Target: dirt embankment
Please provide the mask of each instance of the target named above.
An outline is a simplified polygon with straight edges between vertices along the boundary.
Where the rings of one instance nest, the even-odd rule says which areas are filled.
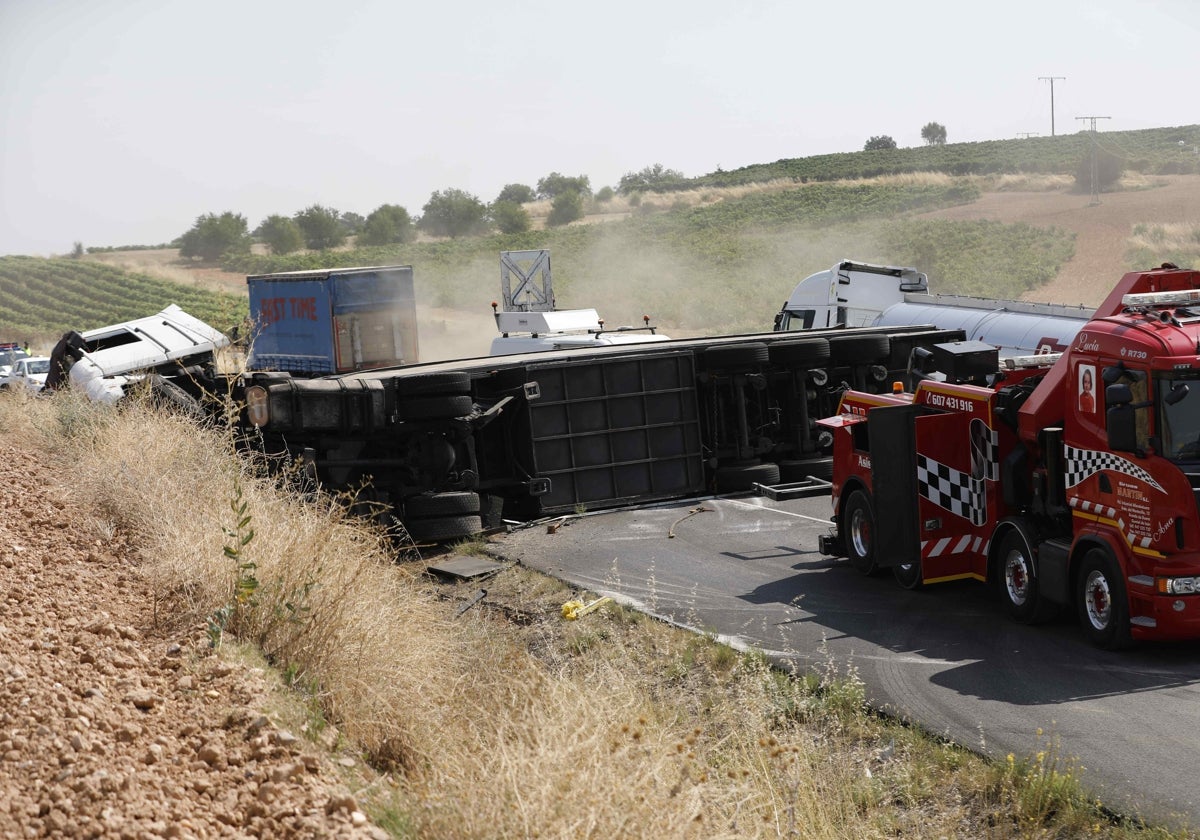
[[[169,634],[156,619],[153,597],[137,577],[135,553],[124,537],[108,528],[103,513],[71,499],[65,489],[66,476],[44,456],[13,447],[0,447],[0,837],[195,837],[388,837],[370,824],[338,775],[352,770],[354,759],[342,756],[343,767],[321,748],[263,713],[274,706],[265,672],[212,653],[203,627],[183,635]]]

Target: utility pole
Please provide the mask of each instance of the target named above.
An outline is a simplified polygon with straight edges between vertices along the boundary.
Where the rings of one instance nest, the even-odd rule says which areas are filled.
[[[1051,115],[1051,137],[1055,136],[1054,89],[1054,84],[1055,80],[1065,80],[1067,77],[1049,76],[1044,77],[1037,77],[1041,80],[1049,81],[1050,85]]]
[[[1088,206],[1098,205],[1100,203],[1098,195],[1097,174],[1097,156],[1096,121],[1102,119],[1112,119],[1108,116],[1084,116],[1075,118],[1078,120],[1090,120],[1091,149],[1091,164],[1090,168],[1091,184],[1091,198]]]

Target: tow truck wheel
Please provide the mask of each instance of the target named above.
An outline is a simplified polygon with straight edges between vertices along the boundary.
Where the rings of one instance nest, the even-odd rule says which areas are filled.
[[[1123,581],[1116,563],[1107,553],[1099,549],[1092,549],[1085,555],[1077,580],[1076,588],[1079,617],[1085,634],[1092,643],[1104,649],[1113,650],[1127,648],[1132,644],[1128,613],[1128,605]]]
[[[1042,623],[1052,617],[1056,611],[1054,605],[1041,596],[1033,563],[1032,553],[1025,538],[1019,531],[1012,529],[1005,534],[999,545],[997,578],[1004,603],[1009,615],[1018,622],[1026,624]]]
[[[848,500],[843,513],[842,528],[847,554],[854,568],[864,575],[871,576],[879,570],[875,558],[875,518],[868,495],[862,490],[855,490]]]

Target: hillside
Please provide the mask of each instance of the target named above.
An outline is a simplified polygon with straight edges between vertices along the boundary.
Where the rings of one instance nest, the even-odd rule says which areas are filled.
[[[996,287],[971,288],[964,293],[1094,306],[1125,271],[1180,257],[1167,240],[1136,264],[1128,263],[1137,231],[1195,226],[1200,218],[1200,175],[1127,176],[1119,191],[1104,193],[1094,205],[1088,195],[1070,191],[1070,179],[1008,179],[989,182],[974,200],[912,213],[913,221],[944,224],[983,223],[1055,231],[1072,245],[1066,258],[1047,272],[1045,282],[1015,291],[999,285],[1003,271],[987,243],[958,246],[949,229],[936,228],[922,234],[931,242],[913,250],[932,254],[947,266],[944,270],[881,244],[877,225],[862,223],[808,228],[797,225],[775,235],[748,233],[739,240],[751,257],[743,257],[735,275],[755,281],[737,292],[745,311],[737,326],[749,329],[769,329],[773,312],[797,280],[844,257],[911,264],[928,271],[938,291],[958,291],[945,276],[967,258],[972,271],[996,281]],[[634,250],[620,224],[632,218],[632,207],[587,218],[568,230],[531,235],[525,247],[552,247],[561,306],[597,306],[603,315],[621,323],[636,321],[645,310],[672,335],[689,335],[728,330],[730,323],[708,318],[698,303],[707,294],[718,307],[733,286],[721,284],[724,274],[705,292],[700,279],[716,260],[710,256],[684,253],[660,241],[645,240]],[[499,243],[488,240],[469,248],[466,243],[450,243],[462,253],[457,257],[415,249],[394,255],[395,261],[413,263],[417,273],[423,358],[430,360],[485,354],[494,330],[489,304],[497,293]],[[174,250],[110,252],[88,257],[125,270],[223,293],[244,295],[244,273],[182,263]],[[677,304],[664,304],[665,297],[678,293],[686,282],[697,304],[687,321]],[[743,188],[719,199],[732,201],[781,191],[779,185],[761,185],[756,189]],[[326,265],[358,263],[361,253],[326,254]],[[704,192],[675,195],[689,207],[705,207]],[[584,226],[606,234],[582,240],[576,235]],[[763,259],[764,242],[772,245],[770,260]],[[671,305],[677,306],[675,318],[667,317]]]
[[[1007,223],[1020,222],[1041,227],[1056,226],[1070,231],[1076,237],[1074,254],[1045,285],[1024,295],[1027,300],[1095,306],[1101,301],[1109,288],[1128,269],[1153,267],[1157,262],[1131,264],[1127,262],[1133,235],[1140,226],[1160,226],[1178,224],[1200,226],[1200,175],[1160,176],[1134,184],[1122,191],[1102,194],[1098,204],[1092,205],[1088,196],[1064,191],[1042,192],[988,192],[973,204],[933,211],[929,217],[953,220],[991,219]]]

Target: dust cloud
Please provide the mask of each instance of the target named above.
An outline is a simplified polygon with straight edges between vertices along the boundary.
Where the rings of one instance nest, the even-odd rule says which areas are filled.
[[[571,249],[551,248],[553,287],[557,309],[595,308],[610,329],[622,326],[642,327],[645,314],[658,332],[675,338],[771,331],[775,315],[798,281],[843,259],[887,262],[876,243],[878,238],[870,226],[850,226],[826,231],[746,234],[738,239],[736,254],[704,254],[681,248],[667,242],[655,243],[623,225],[598,224]],[[423,362],[487,354],[491,339],[497,335],[490,304],[500,298],[500,265],[498,253],[465,259],[454,265],[415,266]]]
[[[419,353],[421,362],[428,362],[488,356],[492,339],[498,335],[489,305],[476,313],[454,309],[434,308],[419,304],[417,310]]]

